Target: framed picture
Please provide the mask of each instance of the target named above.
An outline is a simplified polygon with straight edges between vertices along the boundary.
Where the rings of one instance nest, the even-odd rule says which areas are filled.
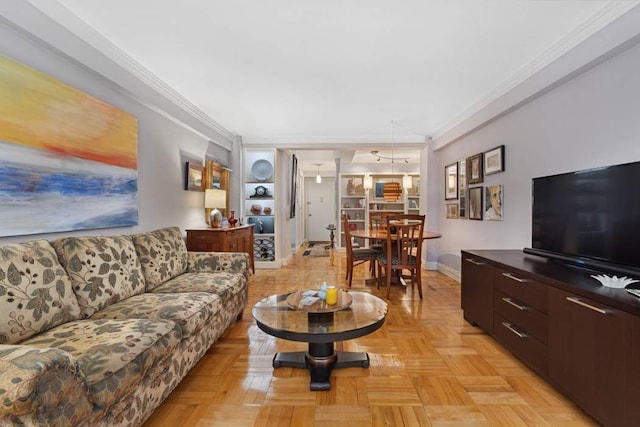
[[[503,172],[505,169],[504,160],[504,156],[505,146],[501,145],[490,150],[484,153],[484,174],[487,175]]]
[[[295,154],[292,155],[291,170],[290,193],[290,218],[294,218],[296,213],[297,184],[298,164],[298,160]]]
[[[203,166],[199,164],[192,162],[186,162],[185,175],[185,190],[192,191],[204,191],[203,180]]]
[[[454,200],[458,198],[458,162],[445,166],[445,200]]]
[[[472,184],[483,183],[483,153],[478,154],[474,155],[467,158],[466,163],[467,183]]]
[[[458,218],[458,212],[459,208],[457,203],[449,203],[451,204],[446,204],[446,218],[453,219]]]
[[[384,193],[384,189],[386,184],[393,182],[397,183],[399,178],[401,183],[402,178],[400,178],[396,177],[373,177],[373,199],[377,199],[381,201],[385,200]],[[403,195],[401,192],[400,196],[400,200],[402,200]],[[402,192],[405,189],[400,188]],[[402,203],[401,201],[398,203]],[[358,193],[355,194],[358,195]]]
[[[503,221],[503,185],[494,185],[492,186],[487,186],[485,189],[485,207],[484,220]]]
[[[483,191],[483,187],[474,187],[469,189],[469,219],[478,220],[483,220],[483,200],[482,195]]]
[[[345,195],[350,196],[364,196],[365,192],[363,182],[363,177],[349,177],[347,180]]]
[[[458,218],[467,218],[467,197],[466,192],[467,188],[466,177],[466,164],[465,160],[463,160],[458,162],[458,169],[459,205],[459,209]]]

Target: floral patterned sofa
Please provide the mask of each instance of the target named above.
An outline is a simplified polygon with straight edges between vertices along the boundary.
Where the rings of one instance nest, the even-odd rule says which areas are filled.
[[[0,247],[0,425],[141,425],[154,410],[229,326],[241,316],[247,300],[247,282],[250,272],[248,255],[243,253],[210,253],[188,252],[178,227],[129,236],[125,235],[62,238],[52,242],[40,240]]]

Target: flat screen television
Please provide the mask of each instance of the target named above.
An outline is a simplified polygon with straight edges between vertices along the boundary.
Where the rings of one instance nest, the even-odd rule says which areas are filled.
[[[536,178],[533,179],[532,236],[532,248],[525,248],[525,252],[601,270],[637,276],[640,275],[640,162],[624,164]]]

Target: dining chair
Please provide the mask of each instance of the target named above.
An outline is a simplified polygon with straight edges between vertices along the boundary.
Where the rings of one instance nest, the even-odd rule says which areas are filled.
[[[422,299],[421,266],[421,256],[425,217],[424,215],[402,214],[388,216],[386,226],[389,231],[386,236],[386,246],[377,258],[378,268],[378,290],[382,281],[382,269],[386,271],[387,299],[390,295],[392,277],[396,272],[401,279],[404,270],[410,270],[412,292],[416,282],[420,299]]]
[[[380,251],[367,248],[360,248],[354,249],[351,240],[351,235],[349,225],[349,221],[347,215],[343,213],[342,217],[346,248],[347,261],[345,278],[348,282],[349,288],[352,285],[353,269],[356,266],[366,262],[375,263],[376,259],[380,253]],[[375,278],[375,268],[373,271]]]
[[[387,226],[387,222],[386,218],[393,213],[387,212],[383,212],[380,211],[376,212],[369,212],[369,229],[372,231],[380,231],[385,230]],[[382,250],[383,244],[383,239],[371,239],[369,247],[378,250]]]

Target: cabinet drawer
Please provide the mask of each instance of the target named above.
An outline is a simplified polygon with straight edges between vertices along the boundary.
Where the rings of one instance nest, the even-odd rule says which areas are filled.
[[[509,349],[513,354],[527,363],[530,367],[543,376],[547,377],[547,346],[539,341],[531,335],[524,331],[519,329],[518,326],[513,324],[496,312],[494,315],[494,326],[493,330],[495,338]]]
[[[494,277],[494,283],[495,289],[501,291],[509,297],[514,298],[543,313],[547,313],[547,289],[545,285],[520,275],[506,270],[496,269]]]
[[[500,291],[496,290],[494,296],[494,307],[496,312],[509,322],[517,327],[517,329],[523,331],[532,336],[545,345],[547,344],[547,316],[530,306],[526,303],[508,295]]]

